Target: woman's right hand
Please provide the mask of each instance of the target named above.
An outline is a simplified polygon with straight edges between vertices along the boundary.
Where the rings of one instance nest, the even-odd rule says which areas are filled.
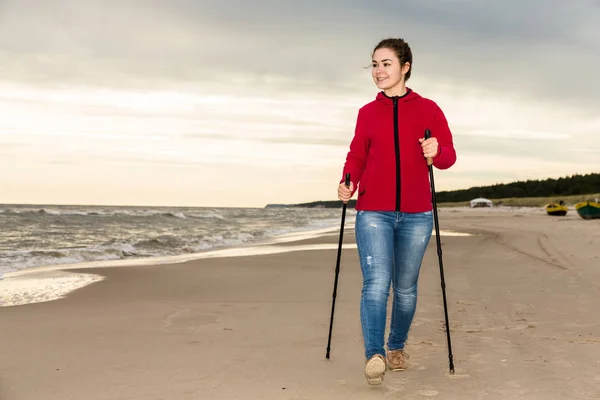
[[[353,192],[353,182],[350,182],[350,186],[349,187],[344,184],[346,183],[340,183],[338,187],[338,199],[344,201],[342,202],[346,203],[350,200],[352,192]]]

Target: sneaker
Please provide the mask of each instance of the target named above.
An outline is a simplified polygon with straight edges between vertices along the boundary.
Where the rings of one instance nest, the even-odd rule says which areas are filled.
[[[364,371],[367,381],[371,385],[377,385],[382,384],[386,369],[386,364],[385,359],[381,354],[376,354],[367,361],[365,367],[365,371]]]
[[[391,350],[387,352],[387,364],[389,369],[393,371],[398,371],[407,369],[407,361],[410,356],[401,349],[397,350]]]

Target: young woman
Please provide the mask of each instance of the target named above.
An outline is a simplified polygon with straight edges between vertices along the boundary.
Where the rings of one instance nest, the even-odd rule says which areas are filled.
[[[365,375],[369,384],[381,384],[386,370],[402,370],[406,368],[408,355],[403,351],[416,309],[417,285],[422,260],[433,230],[432,204],[427,159],[438,169],[447,169],[455,163],[456,157],[452,136],[444,114],[434,101],[424,98],[405,85],[412,73],[412,54],[409,45],[402,39],[385,39],[376,46],[372,55],[372,77],[380,91],[374,100],[359,109],[355,133],[350,145],[338,190],[338,198],[347,203],[357,190],[355,233],[363,278],[360,312],[366,360]],[[390,284],[394,290],[390,332],[387,342],[387,353],[383,346]],[[343,183],[348,172],[351,179],[349,188]],[[431,138],[424,140],[425,129],[430,129]]]

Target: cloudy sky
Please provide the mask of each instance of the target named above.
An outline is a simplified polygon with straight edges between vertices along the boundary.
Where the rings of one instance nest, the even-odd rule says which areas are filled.
[[[268,203],[292,203],[334,198],[359,107],[373,99],[377,92],[367,68],[373,46],[384,37],[405,37],[414,51],[414,67],[409,86],[422,95],[436,101],[445,112],[454,135],[459,160],[451,170],[436,171],[436,189],[449,190],[519,180],[562,176],[600,171],[600,80],[596,78],[600,57],[600,2],[596,0],[559,1],[391,0],[251,0],[45,0],[0,0],[0,203],[104,204],[261,207]]]

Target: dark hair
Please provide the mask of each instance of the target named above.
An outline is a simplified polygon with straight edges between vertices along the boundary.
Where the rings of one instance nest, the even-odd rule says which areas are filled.
[[[410,67],[408,71],[405,75],[405,81],[408,81],[411,75],[412,69],[412,53],[409,45],[404,39],[400,38],[388,38],[379,42],[373,51],[373,55],[378,49],[385,48],[394,51],[400,62],[401,68],[406,62],[410,63]]]

